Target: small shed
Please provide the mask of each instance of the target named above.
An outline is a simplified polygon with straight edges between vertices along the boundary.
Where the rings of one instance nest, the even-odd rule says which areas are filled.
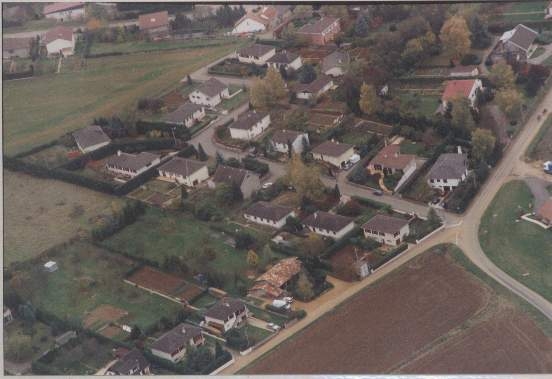
[[[77,335],[76,331],[71,330],[64,333],[59,336],[55,339],[55,343],[57,347],[63,346],[71,340],[77,337]]]
[[[48,262],[44,264],[44,266],[45,270],[49,272],[53,272],[57,271],[58,267],[57,263],[53,261],[48,261]]]

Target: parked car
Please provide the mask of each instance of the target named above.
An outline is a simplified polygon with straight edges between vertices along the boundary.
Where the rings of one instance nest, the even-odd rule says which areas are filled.
[[[283,299],[286,303],[290,304],[293,303],[293,297],[284,297]]]
[[[270,188],[273,184],[272,182],[267,182],[263,184],[262,185],[262,189],[266,189]]]
[[[268,322],[267,327],[275,331],[277,331],[281,329],[282,328],[278,325],[274,323],[269,323]]]
[[[383,195],[383,191],[379,190],[374,190],[372,193],[377,196],[381,196]]]

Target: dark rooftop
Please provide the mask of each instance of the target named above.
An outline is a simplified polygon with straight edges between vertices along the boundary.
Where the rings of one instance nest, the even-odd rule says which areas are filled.
[[[467,156],[465,154],[449,153],[441,154],[435,163],[429,171],[428,178],[433,179],[460,179],[465,172],[468,166]]]
[[[253,45],[245,47],[242,48],[237,51],[238,55],[247,57],[252,56],[256,57],[260,57],[275,49],[275,48],[276,47],[267,45],[259,44],[253,44]]]
[[[248,130],[250,129],[268,115],[268,112],[263,112],[249,111],[238,116],[237,120],[230,124],[228,128],[237,129]]]
[[[393,234],[400,231],[400,229],[409,223],[409,220],[405,219],[382,214],[377,214],[361,227],[366,230],[371,230],[385,233],[389,233]]]
[[[244,213],[251,216],[258,217],[274,221],[278,221],[290,214],[293,210],[293,208],[280,205],[272,204],[264,201],[260,201],[251,205]]]
[[[186,102],[178,107],[176,110],[168,114],[165,118],[166,121],[172,123],[180,123],[193,116],[194,113],[204,108],[202,105],[197,104],[189,102]]]
[[[97,125],[91,125],[76,131],[72,134],[78,145],[84,148],[111,141],[109,137],[105,133],[101,127]]]
[[[312,149],[312,153],[320,154],[329,156],[338,157],[340,156],[353,147],[353,145],[331,141],[325,141]]]
[[[190,340],[201,335],[201,328],[188,324],[181,323],[157,339],[151,346],[151,348],[170,354],[178,350],[187,345]]]
[[[196,172],[207,165],[203,163],[198,161],[178,157],[174,157],[169,161],[160,166],[158,170],[177,174],[186,177]]]
[[[303,224],[309,226],[331,231],[338,232],[355,220],[352,218],[330,213],[321,211],[317,211],[309,216],[303,220]]]
[[[219,320],[225,320],[234,313],[243,311],[246,307],[245,303],[238,299],[228,298],[230,299],[223,299],[218,302],[204,313],[205,316],[213,318]]]

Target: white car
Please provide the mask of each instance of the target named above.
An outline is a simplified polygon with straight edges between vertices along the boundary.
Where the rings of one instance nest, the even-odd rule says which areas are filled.
[[[274,323],[269,323],[268,322],[267,327],[275,331],[277,331],[281,329],[282,328],[278,325]]]
[[[284,300],[286,303],[291,304],[293,302],[293,298],[291,297],[285,297],[281,300]]]
[[[262,189],[266,189],[270,188],[273,184],[272,182],[267,182],[263,184],[262,185]]]

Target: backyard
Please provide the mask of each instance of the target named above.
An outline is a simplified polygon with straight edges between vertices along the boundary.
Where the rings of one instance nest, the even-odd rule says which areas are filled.
[[[479,231],[479,236],[482,248],[492,261],[504,271],[514,278],[540,294],[548,300],[552,300],[552,277],[550,273],[552,265],[552,233],[528,222],[519,220],[519,216],[524,213],[533,211],[532,206],[534,199],[528,186],[523,181],[513,181],[504,185],[500,190],[485,213]]]
[[[28,80],[6,82],[3,86],[3,110],[4,152],[11,155],[52,140],[67,132],[91,123],[94,117],[116,114],[123,115],[132,108],[139,98],[156,96],[170,87],[176,87],[182,78],[212,61],[234,50],[238,44],[229,42],[224,45],[205,48],[165,51],[99,58],[87,59],[85,66],[74,71],[36,77]]]

